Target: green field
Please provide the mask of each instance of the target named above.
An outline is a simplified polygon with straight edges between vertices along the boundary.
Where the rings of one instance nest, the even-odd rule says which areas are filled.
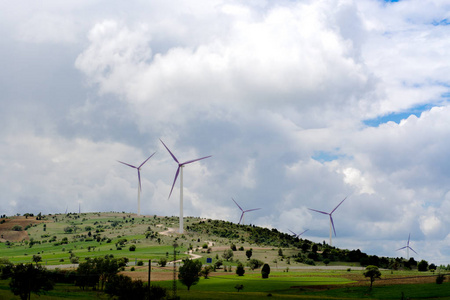
[[[174,244],[177,259],[188,257],[187,251],[191,250],[204,265],[209,257],[215,263],[220,259],[227,268],[233,268],[231,272],[224,272],[222,267],[208,279],[202,279],[188,291],[186,287],[177,282],[177,294],[183,299],[259,299],[271,295],[270,299],[401,299],[403,293],[404,299],[450,299],[450,282],[439,285],[434,283],[381,285],[377,279],[371,292],[368,288],[368,280],[363,277],[359,262],[344,260],[329,261],[329,267],[325,267],[323,258],[315,260],[313,264],[322,269],[303,269],[308,265],[295,259],[301,255],[304,259],[312,254],[312,246],[320,247],[316,251],[324,255],[325,245],[315,244],[305,240],[295,240],[291,236],[278,233],[274,230],[255,230],[250,226],[245,226],[214,220],[203,220],[199,218],[186,218],[185,223],[187,228],[198,223],[200,227],[180,235],[170,230],[178,227],[178,218],[150,216],[142,217],[124,213],[86,213],[76,214],[46,216],[45,221],[27,228],[28,240],[0,242],[0,258],[6,258],[13,263],[31,263],[34,254],[43,258],[39,264],[61,268],[76,261],[82,262],[89,257],[127,257],[130,261],[127,271],[138,261],[146,262],[151,259],[154,265],[160,258],[165,258],[169,261],[173,260]],[[40,297],[32,294],[32,299],[109,299],[103,292],[83,291],[73,285],[65,284],[56,284],[55,289]],[[252,258],[269,264],[271,268],[270,279],[261,279],[260,269],[250,270],[247,266],[245,276],[239,277],[234,272],[239,263],[246,265],[248,259],[245,252],[252,248]],[[425,275],[434,276],[432,272],[419,272],[415,269],[399,271],[382,270],[382,280],[392,280],[404,277],[417,278]],[[8,280],[0,280],[0,299],[19,299],[9,291]],[[172,294],[173,281],[159,281],[154,283],[164,287]],[[331,249],[327,255],[349,255],[349,250]],[[230,251],[231,246],[236,246],[233,257],[228,260],[222,257],[225,251]],[[140,266],[133,274],[146,278],[146,268]],[[173,271],[169,267],[165,269],[155,268],[154,272],[168,273]],[[242,283],[243,289],[238,292],[234,287]],[[137,247],[135,251],[128,250],[133,246]],[[332,268],[336,266],[341,266],[340,270]],[[309,247],[303,250],[305,243]]]

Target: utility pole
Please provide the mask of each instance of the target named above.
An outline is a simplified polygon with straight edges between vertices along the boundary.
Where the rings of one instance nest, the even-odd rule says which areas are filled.
[[[178,247],[177,243],[175,243],[173,244],[174,250],[173,273],[173,299],[176,299],[177,297],[177,293],[176,276],[176,247]]]
[[[151,279],[151,260],[150,258],[148,265],[149,265],[148,274],[148,290],[150,296],[151,287],[150,289]]]

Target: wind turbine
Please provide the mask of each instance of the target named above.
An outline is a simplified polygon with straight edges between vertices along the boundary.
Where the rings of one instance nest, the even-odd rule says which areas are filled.
[[[182,234],[184,233],[183,214],[183,169],[185,165],[201,160],[211,157],[212,156],[208,156],[180,163],[174,155],[164,143],[160,138],[160,140],[164,146],[168,151],[174,160],[178,165],[178,166],[173,183],[168,199],[171,195],[175,184],[179,174],[180,176],[180,208],[179,227],[179,233]]]
[[[410,239],[410,235],[409,233],[408,240],[406,246],[402,247],[396,250],[398,251],[406,248],[407,252],[407,261],[409,258],[409,249],[413,251],[414,253],[419,254],[409,246]]]
[[[250,209],[248,210],[243,210],[236,201],[232,198],[232,199],[234,202],[242,212],[240,219],[238,224],[240,224],[242,220],[242,224],[244,224],[244,214],[247,212],[253,211],[261,209],[261,208]]]
[[[329,215],[330,221],[330,246],[332,246],[332,228],[336,237],[336,233],[334,223],[332,217],[333,212],[345,201],[347,197],[346,197],[329,213],[309,208],[308,209],[316,212],[324,214]]]
[[[120,161],[118,161],[118,162],[133,168],[137,169],[138,177],[138,208],[137,215],[140,216],[140,202],[141,184],[140,169],[156,152],[154,152],[151,156],[146,159],[142,164],[137,167],[127,163]]]
[[[291,230],[287,229],[294,235],[294,238],[298,238],[303,234],[309,230],[309,229],[304,230],[304,231],[299,234],[297,234]]]

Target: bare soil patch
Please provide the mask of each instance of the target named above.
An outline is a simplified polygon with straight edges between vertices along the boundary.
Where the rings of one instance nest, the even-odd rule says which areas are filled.
[[[7,241],[16,242],[24,240],[29,240],[28,232],[24,230],[20,231],[15,231],[11,229],[17,225],[21,226],[23,230],[27,225],[31,225],[49,222],[45,220],[37,220],[33,217],[28,218],[21,216],[17,217],[9,218],[0,220],[5,220],[4,224],[0,224],[0,241],[3,242]]]

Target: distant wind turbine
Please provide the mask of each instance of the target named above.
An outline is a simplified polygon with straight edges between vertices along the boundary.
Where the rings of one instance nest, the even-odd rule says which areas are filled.
[[[246,212],[248,212],[258,210],[262,208],[257,208],[253,209],[243,210],[236,201],[232,198],[232,199],[234,202],[238,207],[241,211],[242,213],[239,221],[238,224],[240,224],[242,220],[242,225],[244,225],[244,216]]]
[[[310,229],[308,229],[305,230],[299,234],[297,234],[291,230],[287,229],[294,235],[294,238],[298,238],[302,235]]]
[[[336,232],[332,216],[333,212],[345,201],[347,197],[346,197],[329,213],[309,208],[308,209],[319,213],[329,215],[330,221],[330,246],[332,246],[332,228],[336,237]]]
[[[145,160],[142,164],[137,167],[127,163],[120,161],[118,161],[118,162],[133,168],[137,169],[138,177],[138,208],[137,215],[140,216],[140,201],[141,187],[141,183],[140,170],[143,165],[157,152],[155,152]]]
[[[404,249],[408,250],[407,251],[407,261],[409,258],[409,250],[412,250],[414,253],[419,254],[409,246],[410,240],[410,235],[409,233],[408,240],[406,246],[402,247],[396,250],[398,251]]]
[[[180,163],[174,155],[164,143],[160,138],[161,142],[170,154],[174,160],[178,165],[178,166],[173,183],[168,199],[171,195],[175,184],[179,174],[180,176],[180,208],[179,227],[179,233],[182,234],[184,233],[183,214],[183,169],[185,165],[201,160],[211,157],[212,156],[208,156]]]

